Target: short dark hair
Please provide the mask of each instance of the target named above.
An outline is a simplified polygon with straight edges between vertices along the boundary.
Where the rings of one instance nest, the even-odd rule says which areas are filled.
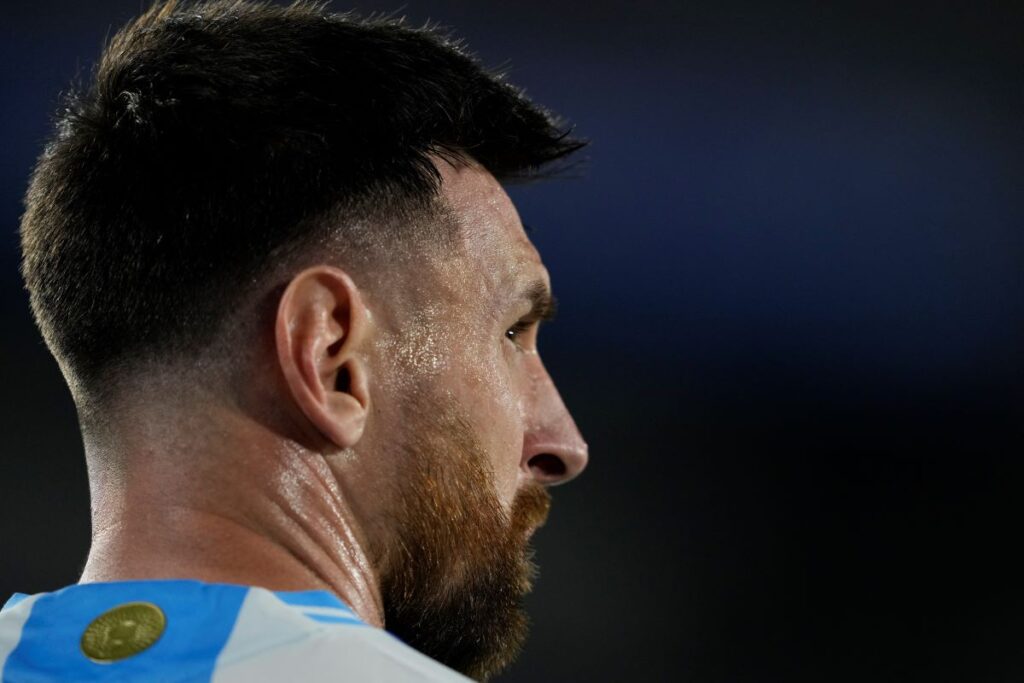
[[[256,279],[279,248],[343,230],[338,214],[356,220],[380,210],[431,201],[438,193],[440,177],[429,155],[474,160],[502,181],[535,177],[585,144],[498,75],[484,69],[459,44],[434,28],[410,28],[402,20],[327,13],[323,4],[300,0],[287,7],[239,0],[188,3],[172,0],[155,5],[111,38],[88,84],[67,95],[52,136],[33,171],[21,226],[24,276],[37,322],[53,354],[80,385],[100,381],[107,370],[136,357],[188,352],[211,340],[238,293],[237,283]]]

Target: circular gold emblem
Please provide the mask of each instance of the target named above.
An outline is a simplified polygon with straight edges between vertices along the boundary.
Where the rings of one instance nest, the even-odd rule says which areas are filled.
[[[119,605],[102,614],[91,622],[82,635],[81,649],[88,658],[99,663],[109,663],[133,656],[145,650],[154,644],[164,632],[166,625],[165,615],[160,608],[150,602],[132,602]]]

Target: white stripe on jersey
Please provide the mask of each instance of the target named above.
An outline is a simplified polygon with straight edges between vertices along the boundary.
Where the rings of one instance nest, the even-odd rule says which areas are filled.
[[[0,620],[0,675],[2,675],[7,658],[18,644],[20,640],[23,628],[30,615],[33,603],[43,594],[36,594],[23,599],[13,607],[4,612],[5,619]]]
[[[469,679],[414,650],[386,632],[363,624],[324,624],[303,616],[302,612],[315,612],[320,615],[354,616],[345,609],[287,605],[270,591],[254,587],[249,590],[239,612],[232,632],[217,660],[211,683],[263,683],[299,680],[303,683],[336,683],[341,680],[384,683],[471,683]]]
[[[336,630],[316,633],[307,639],[232,663],[218,661],[211,683],[279,683],[283,681],[300,681],[304,683],[338,683],[342,681],[357,681],[361,683],[472,683],[469,679],[406,646],[384,631],[366,627],[355,627],[343,633]]]

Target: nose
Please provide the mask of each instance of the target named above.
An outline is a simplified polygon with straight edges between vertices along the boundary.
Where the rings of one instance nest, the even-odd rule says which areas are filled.
[[[524,433],[522,467],[539,483],[550,486],[564,483],[578,476],[586,467],[588,460],[588,447],[548,373],[537,358],[537,371],[531,373],[531,390],[528,395],[528,404],[524,406],[526,429]]]

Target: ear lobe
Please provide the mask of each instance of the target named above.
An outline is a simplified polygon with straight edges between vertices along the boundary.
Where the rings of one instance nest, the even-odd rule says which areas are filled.
[[[354,358],[343,363],[335,373],[324,377],[323,384],[330,387],[333,381],[333,390],[325,392],[325,400],[329,413],[334,416],[333,424],[320,428],[330,440],[342,448],[348,448],[358,442],[364,430],[369,406],[369,396],[367,376],[364,361]]]
[[[365,362],[359,353],[368,330],[369,318],[357,287],[345,272],[329,266],[315,266],[301,272],[292,279],[281,296],[275,321],[275,339],[278,363],[294,405],[302,415],[310,432],[329,449],[345,449],[358,442],[363,433],[369,408],[369,374]]]

